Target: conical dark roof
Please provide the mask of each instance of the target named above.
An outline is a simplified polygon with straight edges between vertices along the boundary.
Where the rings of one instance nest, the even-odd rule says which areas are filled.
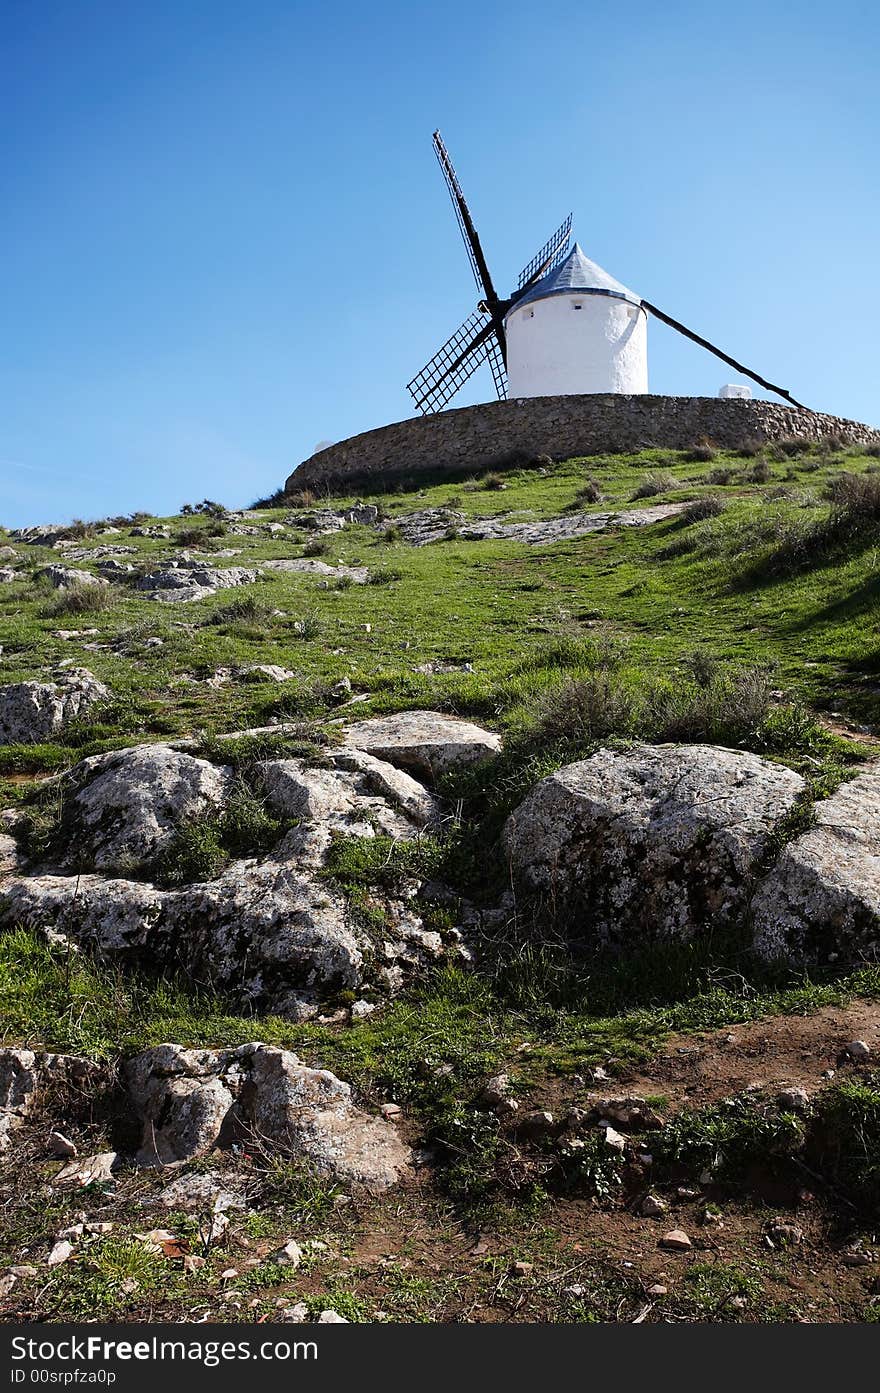
[[[516,309],[530,302],[558,294],[577,292],[605,295],[623,299],[638,306],[641,302],[640,297],[616,280],[584,254],[577,242],[568,255],[558,266],[534,285],[511,309]]]

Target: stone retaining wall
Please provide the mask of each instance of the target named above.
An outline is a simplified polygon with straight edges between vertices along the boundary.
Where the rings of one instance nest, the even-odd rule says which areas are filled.
[[[372,430],[334,444],[303,462],[286,481],[286,490],[364,487],[367,483],[446,472],[452,474],[473,473],[547,455],[557,459],[601,453],[629,452],[651,447],[678,449],[708,442],[722,448],[740,448],[748,442],[800,437],[812,441],[835,435],[846,443],[880,443],[880,430],[845,419],[762,400],[646,395],[594,395],[542,397],[487,403],[414,418]]]

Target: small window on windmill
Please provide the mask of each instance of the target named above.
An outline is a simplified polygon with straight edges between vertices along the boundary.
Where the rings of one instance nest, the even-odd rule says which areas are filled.
[[[582,310],[582,302],[573,302],[573,310]]]

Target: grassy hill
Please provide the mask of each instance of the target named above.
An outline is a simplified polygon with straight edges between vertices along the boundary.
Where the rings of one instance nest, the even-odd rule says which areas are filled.
[[[37,839],[52,822],[48,776],[93,753],[169,736],[195,736],[207,748],[220,734],[281,723],[280,739],[307,741],[345,715],[427,708],[468,716],[503,733],[506,752],[492,765],[445,783],[449,827],[414,844],[339,843],[330,871],[366,913],[372,886],[437,875],[479,900],[505,883],[496,839],[504,815],[539,776],[604,744],[631,739],[704,741],[748,749],[796,768],[819,796],[880,751],[880,459],[830,442],[814,450],[793,443],[733,455],[711,449],[584,458],[356,499],[292,496],[236,515],[206,504],[177,517],[73,524],[66,552],[0,535],[16,577],[0,586],[0,684],[51,676],[61,664],[86,667],[111,688],[112,701],[47,744],[0,746],[0,807],[26,809]],[[125,976],[64,958],[24,931],[0,937],[0,1027],[4,1039],[111,1057],[151,1041],[228,1045],[256,1038],[292,1045],[307,1061],[335,1069],[369,1101],[396,1100],[434,1159],[421,1185],[402,1199],[334,1208],[334,1196],[270,1167],[241,1234],[258,1248],[294,1225],[329,1244],[295,1280],[272,1268],[242,1280],[239,1306],[223,1306],[213,1259],[198,1277],[199,1301],[230,1318],[255,1319],[291,1290],[354,1319],[631,1319],[648,1305],[651,1319],[875,1319],[866,1273],[841,1259],[841,1246],[876,1222],[877,1186],[853,1198],[852,1169],[880,1146],[880,1095],[869,1080],[829,1088],[823,1114],[849,1142],[844,1156],[818,1144],[806,1177],[778,1125],[743,1093],[751,1057],[758,1084],[776,1080],[793,1018],[814,1021],[815,1076],[880,990],[876,967],[816,980],[762,976],[735,942],[717,941],[574,963],[565,946],[524,926],[482,949],[471,969],[444,967],[367,1020],[306,1023],[242,1017],[192,983]],[[725,1227],[683,1260],[660,1252],[632,1207],[641,1190],[600,1147],[551,1169],[474,1100],[487,1075],[507,1071],[522,1109],[566,1113],[589,1088],[639,1092],[678,1119],[656,1144],[667,1188],[689,1183],[700,1158],[725,1153],[714,1190],[696,1206],[723,1211]],[[192,1303],[193,1283],[170,1282],[159,1260],[135,1271],[126,1196],[118,1212],[116,1246],[75,1270],[62,1268],[24,1316],[150,1318]],[[257,582],[191,603],[164,604],[131,587],[134,578],[194,552],[205,565],[252,567],[294,557],[368,570],[366,585],[340,576],[265,571]],[[458,533],[473,519],[537,520],[660,504],[687,504],[678,514],[642,527],[618,526],[563,541],[465,540]],[[55,562],[93,568],[101,558],[71,551],[127,547],[116,559],[136,567],[109,586],[56,591],[36,572]],[[735,1061],[691,1090],[664,1058],[725,1051]],[[320,533],[309,515],[362,502],[379,506],[381,523]],[[426,509],[451,511],[444,536],[422,547],[404,540],[399,520]],[[769,1221],[808,1187],[802,1241],[767,1243]],[[59,1219],[22,1194],[6,1241],[12,1262],[28,1226]],[[293,674],[280,683],[253,669],[274,664]]]

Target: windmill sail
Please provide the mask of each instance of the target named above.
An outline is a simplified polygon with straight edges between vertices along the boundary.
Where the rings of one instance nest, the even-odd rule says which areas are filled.
[[[518,278],[517,290],[527,290],[533,283],[554,269],[567,254],[573,216],[569,214],[565,221],[523,270]]]
[[[446,181],[477,286],[483,293],[491,310],[498,298],[493,285],[481,244],[455,170],[438,129],[433,136],[434,148]]]
[[[430,414],[443,408],[461,387],[484,362],[489,361],[499,398],[506,398],[506,377],[503,360],[491,316],[485,311],[477,310],[460,326],[428,363],[407,386],[417,409],[424,414]]]

